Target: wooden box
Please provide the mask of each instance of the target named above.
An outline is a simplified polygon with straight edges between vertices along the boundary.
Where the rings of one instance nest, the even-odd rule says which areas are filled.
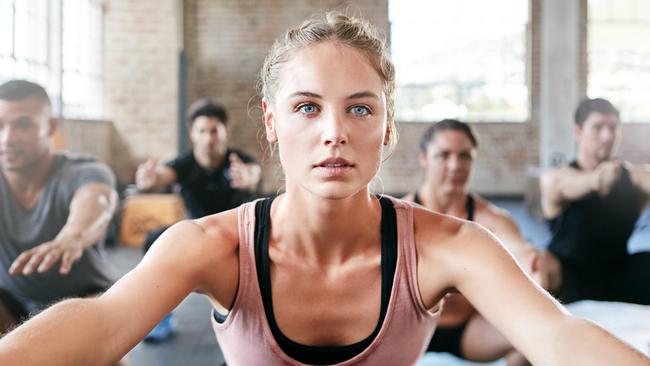
[[[170,226],[181,220],[185,217],[185,208],[182,200],[178,194],[141,194],[132,196],[126,198],[124,202],[120,227],[120,243],[129,246],[140,246],[142,245],[148,231],[163,226]]]

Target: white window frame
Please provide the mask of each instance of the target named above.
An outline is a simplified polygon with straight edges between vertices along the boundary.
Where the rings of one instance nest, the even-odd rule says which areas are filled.
[[[103,89],[102,61],[103,49],[103,3],[99,0],[0,0],[0,22],[6,24],[5,28],[0,24],[0,82],[18,78],[40,83],[48,92],[52,101],[54,115],[65,118],[86,119],[102,119]],[[76,51],[75,59],[71,60],[65,56]],[[28,20],[22,19],[24,29],[20,29],[21,17]],[[65,46],[71,47],[66,55]],[[69,45],[73,41],[77,42],[73,45]]]
[[[650,123],[650,107],[642,108],[648,105],[650,98],[648,87],[650,83],[650,46],[642,46],[650,37],[650,3],[645,0],[588,0],[587,41],[587,60],[588,64],[587,85],[587,95],[593,98],[600,97],[610,100],[621,112],[621,120],[625,123]],[[601,40],[609,36],[616,41],[595,45],[597,38]],[[593,29],[599,25],[602,29]]]

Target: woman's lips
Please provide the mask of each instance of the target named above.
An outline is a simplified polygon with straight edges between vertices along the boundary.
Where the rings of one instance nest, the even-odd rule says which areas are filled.
[[[342,158],[328,158],[315,165],[314,164],[314,169],[320,172],[329,176],[341,176],[346,174],[354,168],[354,164]]]

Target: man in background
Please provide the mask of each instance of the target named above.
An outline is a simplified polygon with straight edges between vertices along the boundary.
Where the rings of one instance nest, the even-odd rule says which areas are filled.
[[[42,86],[23,80],[13,80],[0,85],[0,333],[6,332],[9,328],[61,298],[73,296],[93,296],[106,290],[113,282],[102,252],[101,242],[114,212],[117,200],[114,175],[106,165],[88,157],[75,156],[65,153],[55,153],[52,146],[52,137],[59,123],[51,114],[50,98]]]
[[[552,238],[545,256],[548,268],[553,268],[549,290],[562,301],[568,303],[585,299],[650,304],[650,252],[628,253],[628,240],[641,213],[647,205],[650,194],[650,166],[633,164],[615,159],[613,155],[621,134],[620,112],[606,99],[587,99],[580,103],[575,114],[575,134],[577,141],[577,158],[568,166],[554,168],[544,173],[541,178],[542,210],[552,233]]]

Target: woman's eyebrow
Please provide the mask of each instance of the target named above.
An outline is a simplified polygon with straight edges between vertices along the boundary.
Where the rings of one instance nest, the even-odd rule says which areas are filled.
[[[380,99],[378,95],[370,91],[365,91],[361,92],[355,93],[351,95],[346,99],[353,99],[370,98],[379,100]]]
[[[298,91],[289,95],[289,97],[309,97],[313,98],[322,99],[322,96],[318,94],[312,92],[304,91]]]
[[[379,100],[380,99],[377,94],[370,91],[365,91],[359,92],[349,95],[346,99],[355,99],[370,98]],[[322,99],[323,97],[316,93],[305,91],[298,91],[289,95],[289,97],[309,97],[318,99]]]

